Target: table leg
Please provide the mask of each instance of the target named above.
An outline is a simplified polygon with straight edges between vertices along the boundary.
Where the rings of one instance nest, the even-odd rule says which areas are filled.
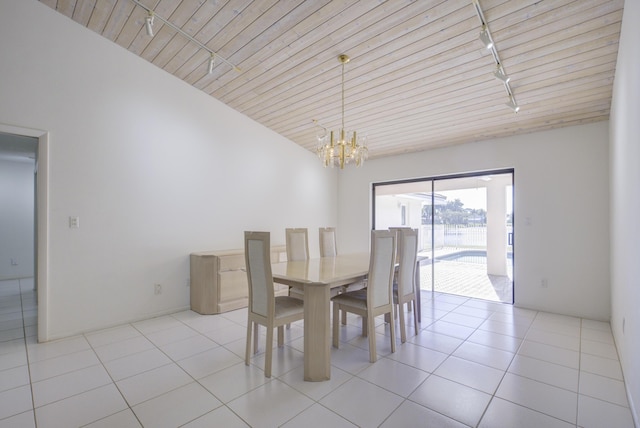
[[[330,335],[330,290],[328,286],[316,285],[305,285],[304,290],[304,381],[324,381],[330,379],[330,354],[331,350]]]
[[[418,259],[417,263],[415,277],[415,296],[417,312],[417,316],[418,322],[421,322],[421,299],[420,276],[420,262]]]

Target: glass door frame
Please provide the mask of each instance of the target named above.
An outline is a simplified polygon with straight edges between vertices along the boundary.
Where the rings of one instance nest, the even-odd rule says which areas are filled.
[[[515,168],[503,168],[505,169],[488,170],[437,176],[377,182],[373,182],[371,188],[371,208],[372,218],[371,220],[372,230],[376,230],[376,188],[381,186],[396,185],[424,182],[431,182],[431,247],[432,257],[435,250],[435,234],[433,233],[435,228],[435,217],[434,213],[435,205],[435,183],[438,181],[461,178],[471,178],[489,175],[494,175],[511,174],[511,192],[512,208],[511,212],[512,228],[508,245],[512,247],[512,257],[511,261],[512,269],[512,297],[511,302],[503,302],[509,304],[514,304],[515,300],[515,244],[516,240],[515,231],[516,218],[515,211]],[[431,288],[431,292],[434,293],[435,273],[435,263],[431,263],[432,275]]]

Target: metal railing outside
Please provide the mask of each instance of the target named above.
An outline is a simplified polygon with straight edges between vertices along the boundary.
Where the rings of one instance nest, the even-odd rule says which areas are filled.
[[[420,233],[421,240],[420,243],[420,251],[432,251],[432,241],[435,250],[446,248],[463,248],[467,249],[482,248],[486,248],[487,242],[487,226],[474,226],[450,224],[435,224],[433,230],[433,238],[431,225],[422,225]],[[508,225],[505,240],[507,240],[513,229],[511,225]],[[508,245],[508,251],[512,252],[512,246]]]

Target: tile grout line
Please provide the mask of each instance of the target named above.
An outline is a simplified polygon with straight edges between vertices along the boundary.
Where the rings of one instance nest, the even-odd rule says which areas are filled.
[[[144,426],[140,420],[137,415],[133,410],[131,405],[126,398],[119,387],[109,371],[105,365],[104,362],[100,356],[96,351],[94,346],[91,342],[87,337],[87,333],[83,333],[82,335],[89,345],[91,349],[107,374],[111,380],[111,382],[118,392],[125,403],[142,428]],[[101,420],[105,419],[123,411],[124,410],[119,410],[119,411],[110,415],[105,416],[102,418],[92,421],[85,425],[91,424]],[[134,328],[132,324],[130,323],[124,325],[129,325]],[[147,337],[143,335],[145,338]]]
[[[21,310],[23,331],[24,347],[26,357],[27,369],[29,377],[29,386],[31,394],[31,400],[33,416],[34,424],[35,428],[37,428],[38,425],[36,417],[35,404],[35,400],[33,388],[33,384],[31,372],[31,367],[30,360],[27,343],[27,339],[26,328],[24,318],[24,306],[22,292],[21,281],[22,280],[18,279],[18,289],[20,297]]]
[[[486,414],[491,404],[496,397],[497,392],[501,385],[515,359],[518,354],[518,352],[523,345],[527,335],[539,313],[537,310],[536,313],[528,327],[518,347],[513,354],[511,360],[505,369],[502,376],[485,409],[476,426],[478,428]],[[538,411],[516,403],[512,403],[514,404],[530,410],[535,411],[539,413],[546,414]],[[497,397],[498,399],[502,399],[501,397]]]
[[[316,403],[316,401],[302,392],[289,385],[277,376],[273,377],[263,384],[259,385],[254,388],[250,389],[239,396],[232,399],[228,402],[224,401],[203,385],[200,380],[195,378],[180,366],[177,361],[173,360],[170,356],[165,354],[173,363],[177,365],[189,376],[199,385],[203,388],[217,400],[222,404],[222,405],[205,413],[205,414],[197,416],[196,418],[190,421],[184,422],[186,423],[180,426],[183,426],[201,417],[219,409],[223,407],[231,412],[242,421],[249,426],[252,426],[243,417],[235,412],[228,404],[228,403],[237,399],[273,381],[274,378],[298,392],[304,395]],[[212,339],[211,339],[202,332],[196,330],[191,326],[182,320],[177,318],[171,314],[170,314],[173,318],[195,331],[197,334],[202,336],[210,340],[215,343],[220,347],[237,356],[236,354],[225,346],[225,344],[221,344]],[[233,323],[241,327],[247,327],[241,325],[235,321],[225,317],[224,318]],[[260,367],[254,364],[250,360],[250,366],[255,366],[259,370],[263,371]],[[230,366],[210,374],[218,373],[234,366]],[[209,351],[207,350],[200,352],[195,354],[187,358],[207,352]],[[244,359],[243,358],[241,362],[233,365],[245,364]],[[252,358],[263,354],[259,353],[257,354],[253,354]],[[156,344],[152,342],[160,351],[164,353]],[[304,408],[300,413],[305,411],[309,408]],[[299,416],[297,414],[292,417]],[[210,376],[207,375],[202,378]],[[143,334],[145,337],[147,336]]]
[[[217,396],[205,386],[199,381],[201,380],[196,379],[183,369],[179,365],[177,361],[173,360],[170,356],[165,354],[166,356],[177,365],[199,385],[221,403],[222,405],[203,414],[198,416],[195,418],[180,425],[183,426],[217,410],[223,407],[231,412],[246,424],[250,426],[249,422],[245,420],[242,416],[238,414],[225,402]],[[182,320],[178,319],[172,314],[170,316],[188,327],[195,331],[200,335],[210,340],[214,343],[235,355],[232,351],[227,348],[222,344],[220,344],[207,336],[202,332],[196,330],[191,326],[186,323]],[[255,388],[251,389],[240,396],[235,398],[230,401],[232,401],[258,388],[263,385],[260,385]],[[238,323],[225,317],[226,319],[235,324],[239,325]],[[219,372],[227,369],[234,366],[231,366],[224,369],[217,371]],[[194,355],[198,355],[208,351],[203,351]],[[244,364],[244,360],[238,363],[239,364]],[[264,384],[271,382],[271,378],[269,381]],[[164,353],[161,349],[160,351]],[[210,375],[204,376],[206,377]]]

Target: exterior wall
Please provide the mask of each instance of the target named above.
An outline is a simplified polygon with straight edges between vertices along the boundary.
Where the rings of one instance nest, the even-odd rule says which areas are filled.
[[[610,316],[609,261],[608,152],[608,121],[481,142],[476,142],[411,154],[371,160],[360,169],[345,169],[339,175],[339,246],[343,252],[367,250],[371,220],[364,222],[362,218],[371,218],[371,183],[472,172],[514,168],[515,193],[514,206],[515,229],[514,233],[515,249],[514,268],[515,302],[517,306],[607,321]],[[548,288],[541,287],[542,278],[547,280]]]
[[[0,1],[0,124],[48,131],[49,256],[45,299],[38,304],[47,309],[46,316],[39,317],[39,338],[49,340],[189,308],[189,254],[195,251],[243,248],[243,230],[270,230],[273,245],[284,244],[286,227],[307,227],[312,231],[321,226],[335,226],[337,221],[336,188],[337,172],[323,169],[314,154],[307,151],[37,1]],[[311,254],[318,254],[318,233],[309,233]],[[80,229],[69,229],[68,216],[80,217]],[[162,294],[154,296],[154,283],[162,284]]]
[[[410,227],[416,229],[421,227],[421,220],[422,204],[419,200],[390,195],[382,195],[377,198],[378,207],[376,221],[376,229],[386,229],[389,227],[396,227],[400,226]],[[405,216],[406,224],[401,226],[402,213],[402,206],[405,206]]]

